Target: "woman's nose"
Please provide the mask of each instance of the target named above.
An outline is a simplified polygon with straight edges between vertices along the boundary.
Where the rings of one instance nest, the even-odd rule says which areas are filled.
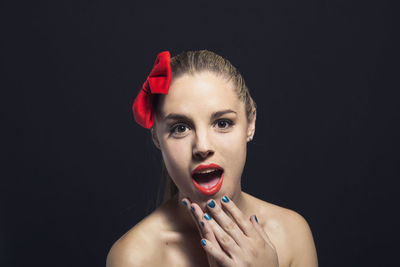
[[[204,133],[205,134],[196,134],[196,138],[194,144],[193,150],[193,154],[194,158],[199,159],[204,159],[214,154],[214,149],[213,149],[208,136]]]

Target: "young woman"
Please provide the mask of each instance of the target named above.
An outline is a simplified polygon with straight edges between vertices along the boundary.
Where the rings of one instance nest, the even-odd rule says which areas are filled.
[[[307,222],[296,212],[260,200],[242,191],[241,186],[241,178],[246,158],[246,150],[247,142],[251,141],[255,133],[256,107],[241,75],[230,62],[210,51],[203,50],[182,53],[171,59],[168,51],[160,53],[153,69],[133,105],[133,110],[136,121],[146,128],[151,128],[151,133],[155,146],[160,149],[167,170],[171,180],[166,200],[161,206],[131,229],[114,244],[107,257],[107,267],[152,266],[269,266],[313,267],[318,266],[314,241]]]

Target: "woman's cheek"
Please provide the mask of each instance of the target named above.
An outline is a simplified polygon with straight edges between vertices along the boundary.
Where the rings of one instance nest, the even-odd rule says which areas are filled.
[[[232,132],[230,133],[220,134],[216,137],[218,146],[218,148],[222,154],[240,153],[242,154],[246,152],[246,144],[247,144],[246,140],[244,136],[241,132]],[[234,156],[236,155],[231,155]]]
[[[191,157],[189,149],[188,151],[188,146],[184,140],[177,140],[166,143],[165,149],[162,150],[163,158],[167,168],[170,174],[174,176],[181,174],[187,170],[190,162]]]
[[[243,170],[246,158],[247,144],[246,140],[242,133],[227,133],[224,135],[220,135],[218,139],[218,147],[219,153],[223,158],[224,163],[225,161],[225,166],[228,170],[227,171],[232,175],[237,178],[241,177],[242,171]]]

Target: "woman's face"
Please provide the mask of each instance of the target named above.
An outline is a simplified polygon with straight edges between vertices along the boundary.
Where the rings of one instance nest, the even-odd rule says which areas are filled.
[[[164,96],[160,100],[159,114],[155,117],[156,125],[153,136],[156,146],[160,148],[167,170],[180,192],[180,197],[187,197],[203,206],[208,199],[220,197],[224,195],[233,197],[241,192],[240,181],[246,158],[246,145],[248,138],[254,134],[255,120],[249,122],[246,115],[244,102],[240,101],[231,83],[225,79],[209,72],[203,72],[193,75],[186,74],[174,80],[171,84],[168,95]],[[222,170],[216,171],[215,166],[219,166]],[[199,166],[206,167],[200,171]],[[219,181],[220,186],[214,186]]]

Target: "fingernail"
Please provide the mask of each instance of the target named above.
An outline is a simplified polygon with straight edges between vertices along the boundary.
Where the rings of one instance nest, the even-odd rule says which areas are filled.
[[[215,203],[212,199],[208,204],[208,205],[210,208],[214,208],[215,207]]]
[[[223,196],[222,199],[223,202],[228,203],[229,201],[228,197],[227,196]]]
[[[255,214],[254,217],[254,218],[257,223],[258,223],[258,220]]]
[[[187,203],[186,202],[182,200],[182,204],[185,206],[187,206]]]
[[[204,246],[206,246],[206,242],[203,238],[201,241],[201,244]]]
[[[204,226],[204,222],[201,221],[200,223],[203,228]]]
[[[195,210],[193,206],[191,206],[191,211],[194,212]]]
[[[207,213],[206,214],[205,212],[204,217],[206,220],[211,220],[211,216]]]

